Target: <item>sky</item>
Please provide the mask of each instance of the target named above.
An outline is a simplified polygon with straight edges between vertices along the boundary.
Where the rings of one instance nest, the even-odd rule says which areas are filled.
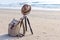
[[[43,2],[48,3],[52,4],[50,3],[56,4],[60,4],[60,0],[0,0],[0,3],[8,3],[17,2],[21,1],[19,2],[26,2],[24,1],[28,2],[26,1],[33,2],[31,1],[36,2],[34,1]]]

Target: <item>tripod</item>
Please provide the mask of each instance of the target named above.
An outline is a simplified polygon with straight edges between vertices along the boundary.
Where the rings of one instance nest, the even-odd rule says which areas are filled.
[[[25,35],[25,33],[27,30],[27,22],[28,24],[32,35],[33,33],[29,20],[27,17],[27,16],[24,15],[20,23],[20,27],[23,26],[23,35]]]

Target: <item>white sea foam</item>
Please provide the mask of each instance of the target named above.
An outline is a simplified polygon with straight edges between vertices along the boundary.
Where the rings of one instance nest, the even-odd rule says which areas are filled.
[[[21,0],[19,1],[19,0],[18,1],[14,1],[12,0],[12,2],[8,2],[8,1],[5,2],[6,1],[2,2],[0,1],[1,3],[0,3],[0,9],[21,9],[22,5],[24,5],[24,4],[28,4],[32,6],[32,10],[52,10],[52,11],[60,11],[60,4],[58,4],[56,3],[54,4],[54,2],[51,3],[51,1],[49,2],[49,1],[44,1],[44,0],[41,1],[40,0],[35,0],[35,1],[28,0],[28,1],[25,0],[25,1],[22,0],[22,1]],[[7,3],[6,2],[7,2]],[[60,3],[60,2],[59,3]]]

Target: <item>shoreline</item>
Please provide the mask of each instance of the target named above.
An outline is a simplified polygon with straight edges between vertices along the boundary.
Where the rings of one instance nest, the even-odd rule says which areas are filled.
[[[45,8],[37,7],[39,8],[35,7],[32,7],[31,11],[32,10],[39,10],[50,11],[60,11],[60,8]],[[0,8],[0,10],[21,10],[21,7],[14,7],[16,8],[12,7],[8,7],[4,8]]]

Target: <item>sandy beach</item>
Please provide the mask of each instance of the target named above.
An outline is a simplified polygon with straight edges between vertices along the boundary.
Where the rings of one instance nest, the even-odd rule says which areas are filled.
[[[11,21],[14,17],[15,18],[18,19],[22,17],[22,15],[20,11],[21,10],[11,9],[0,9],[0,40],[60,40],[60,11],[54,11],[40,10],[32,10],[30,14],[29,13],[28,17],[31,23],[31,28],[32,26],[33,32],[34,34],[32,36],[28,27],[28,31],[27,31],[25,36],[21,38],[22,37],[10,37],[6,34],[8,34],[8,25]]]

